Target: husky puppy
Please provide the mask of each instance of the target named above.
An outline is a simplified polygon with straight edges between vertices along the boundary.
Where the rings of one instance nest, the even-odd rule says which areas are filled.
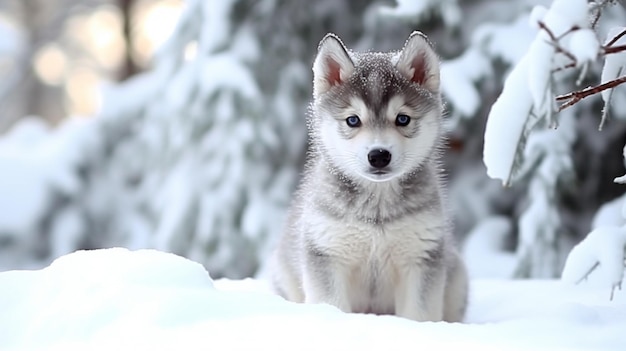
[[[450,225],[443,200],[442,172],[438,160],[441,143],[442,107],[438,58],[423,33],[413,32],[401,51],[385,53],[358,53],[347,50],[337,35],[327,34],[320,43],[314,65],[313,101],[308,121],[311,149],[303,178],[291,206],[286,227],[273,258],[272,281],[275,291],[290,301],[310,303],[328,303],[346,312],[392,314],[418,321],[462,321],[466,307],[468,286],[466,270],[454,246]]]

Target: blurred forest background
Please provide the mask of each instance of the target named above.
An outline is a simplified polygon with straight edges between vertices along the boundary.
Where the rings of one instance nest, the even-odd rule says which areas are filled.
[[[511,188],[487,177],[482,160],[483,137],[487,114],[512,66],[523,56],[538,30],[528,22],[534,5],[550,6],[550,0],[404,0],[1,0],[0,11],[0,270],[43,267],[57,257],[75,250],[106,247],[155,248],[183,255],[204,264],[214,277],[243,277],[257,274],[282,224],[283,216],[299,177],[306,150],[305,118],[312,87],[311,66],[319,40],[328,32],[337,33],[351,49],[380,51],[400,49],[412,30],[421,30],[430,37],[442,59],[442,88],[447,105],[446,127],[449,144],[445,157],[455,229],[474,277],[559,277],[567,252],[595,226],[608,223],[622,225],[621,204],[625,188],[611,181],[624,173],[622,149],[626,141],[626,97],[622,87],[615,90],[611,118],[602,132],[597,131],[602,105],[600,98],[590,98],[569,109],[561,128],[544,130],[541,142],[529,142],[532,160]],[[626,12],[621,2],[608,1],[596,30],[602,42],[611,27],[626,25]],[[561,94],[575,89],[576,71],[556,77]],[[598,83],[603,62],[591,66],[583,86]],[[550,179],[539,167],[548,159]],[[556,141],[549,136],[556,133],[568,136]],[[532,206],[540,200],[545,206]]]

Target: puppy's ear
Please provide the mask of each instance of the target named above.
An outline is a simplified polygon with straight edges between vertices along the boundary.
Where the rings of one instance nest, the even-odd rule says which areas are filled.
[[[354,70],[354,65],[345,47],[338,36],[329,32],[320,42],[316,58],[313,65],[314,81],[314,97],[317,97],[331,89],[335,85],[345,82]]]
[[[430,43],[425,35],[418,31],[414,31],[407,40],[401,52],[397,63],[396,68],[410,80],[422,86],[429,91],[436,93],[439,91],[440,80],[439,69],[439,60]]]

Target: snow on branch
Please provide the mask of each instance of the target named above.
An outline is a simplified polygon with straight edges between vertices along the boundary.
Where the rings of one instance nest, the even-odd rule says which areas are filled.
[[[626,184],[626,173],[625,175],[618,177],[614,179],[614,183],[621,184]],[[626,161],[626,144],[623,149],[623,156]]]
[[[596,59],[600,46],[593,30],[589,28],[589,16],[587,0],[555,0],[549,9],[536,6],[531,15],[531,25],[540,29],[525,55],[512,70],[505,82],[503,90],[489,113],[486,127],[483,160],[487,168],[488,175],[492,178],[501,179],[505,185],[509,185],[523,165],[523,152],[527,137],[536,126],[545,125],[556,127],[557,123],[553,115],[554,108],[553,89],[555,83],[553,75],[555,68],[567,65],[584,67],[588,62]]]
[[[600,131],[607,120],[613,89],[626,81],[626,33],[626,27],[616,28],[609,32],[605,43],[601,44],[594,30],[603,8],[616,2],[610,0],[596,1],[589,4],[582,0],[569,1],[563,0],[554,0],[549,10],[540,6],[534,8],[531,14],[531,25],[539,30],[523,59],[514,68],[505,82],[503,91],[492,107],[487,121],[483,159],[490,177],[500,179],[508,186],[523,165],[523,151],[525,140],[535,125],[546,125],[554,128],[558,126],[553,114],[574,105],[584,98],[601,93],[605,103],[599,127]],[[602,57],[606,58],[600,84],[556,96],[552,93],[557,83],[554,73],[571,68],[582,68],[576,84],[580,85],[586,75],[589,65]]]
[[[612,48],[614,44],[616,44],[625,34],[626,36],[626,29],[625,29],[621,31],[610,40],[605,46],[605,52],[608,53],[608,48]]]
[[[626,245],[626,227],[613,227],[609,226],[595,229],[581,242],[573,248],[568,257],[565,264],[562,275],[562,280],[571,283],[578,284],[589,278],[592,273],[597,272],[599,277],[603,283],[610,285],[611,289],[610,299],[612,300],[616,287],[621,290],[624,272],[624,252]]]
[[[568,93],[559,95],[555,97],[556,102],[562,102],[558,109],[560,111],[577,103],[586,97],[601,93],[606,106],[602,109],[602,117],[598,130],[602,130],[608,116],[609,107],[612,94],[612,89],[626,82],[626,76],[621,76],[622,69],[626,63],[626,56],[624,53],[626,50],[626,28],[614,28],[607,37],[608,39],[606,43],[598,48],[596,56],[605,56],[605,63],[602,74],[602,83],[597,85]],[[572,61],[567,64],[554,70],[554,72],[565,69],[576,67],[580,65],[579,55],[573,53],[559,45],[559,40],[543,22],[539,22],[539,27],[546,31],[550,37],[555,48],[559,52],[563,54]],[[570,40],[572,44],[570,50],[579,50],[582,52],[591,52],[583,48],[592,46],[595,39],[584,35],[578,35],[575,39],[573,36]],[[581,29],[573,25],[569,32],[575,32]],[[583,73],[577,82],[579,85],[587,70],[584,68]],[[586,57],[588,63],[597,57]]]
[[[577,61],[576,57],[566,49],[563,48],[560,44],[560,40],[569,34],[580,29],[577,25],[572,26],[572,27],[557,37],[547,25],[542,21],[538,21],[538,25],[540,29],[544,30],[549,37],[551,41],[547,43],[552,45],[557,53],[561,53],[568,57],[568,58],[574,62]]]
[[[624,271],[626,263],[625,259],[626,253],[626,225],[620,227],[616,225],[607,225],[598,227],[588,234],[586,238],[572,249],[567,258],[562,275],[562,280],[578,284],[587,279],[594,273],[600,278],[603,283],[610,285],[611,289],[610,299],[612,300],[616,287],[621,290],[623,281]],[[614,183],[626,184],[626,175],[614,179]],[[622,216],[626,218],[626,203],[622,203]],[[626,145],[623,149],[623,156],[626,161]]]

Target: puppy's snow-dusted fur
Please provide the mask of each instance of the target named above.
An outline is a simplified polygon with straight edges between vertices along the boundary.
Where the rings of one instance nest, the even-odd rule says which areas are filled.
[[[439,86],[439,66],[437,57],[423,33],[413,32],[400,52],[382,53],[356,53],[347,50],[337,36],[329,34],[320,43],[314,65],[314,99],[308,123],[312,147],[304,176],[291,207],[287,225],[274,256],[273,283],[275,290],[290,301],[312,303],[330,303],[344,311],[396,315],[419,321],[461,321],[466,308],[467,294],[467,278],[464,266],[454,246],[450,226],[443,203],[443,191],[438,158],[441,135],[442,107]]]

